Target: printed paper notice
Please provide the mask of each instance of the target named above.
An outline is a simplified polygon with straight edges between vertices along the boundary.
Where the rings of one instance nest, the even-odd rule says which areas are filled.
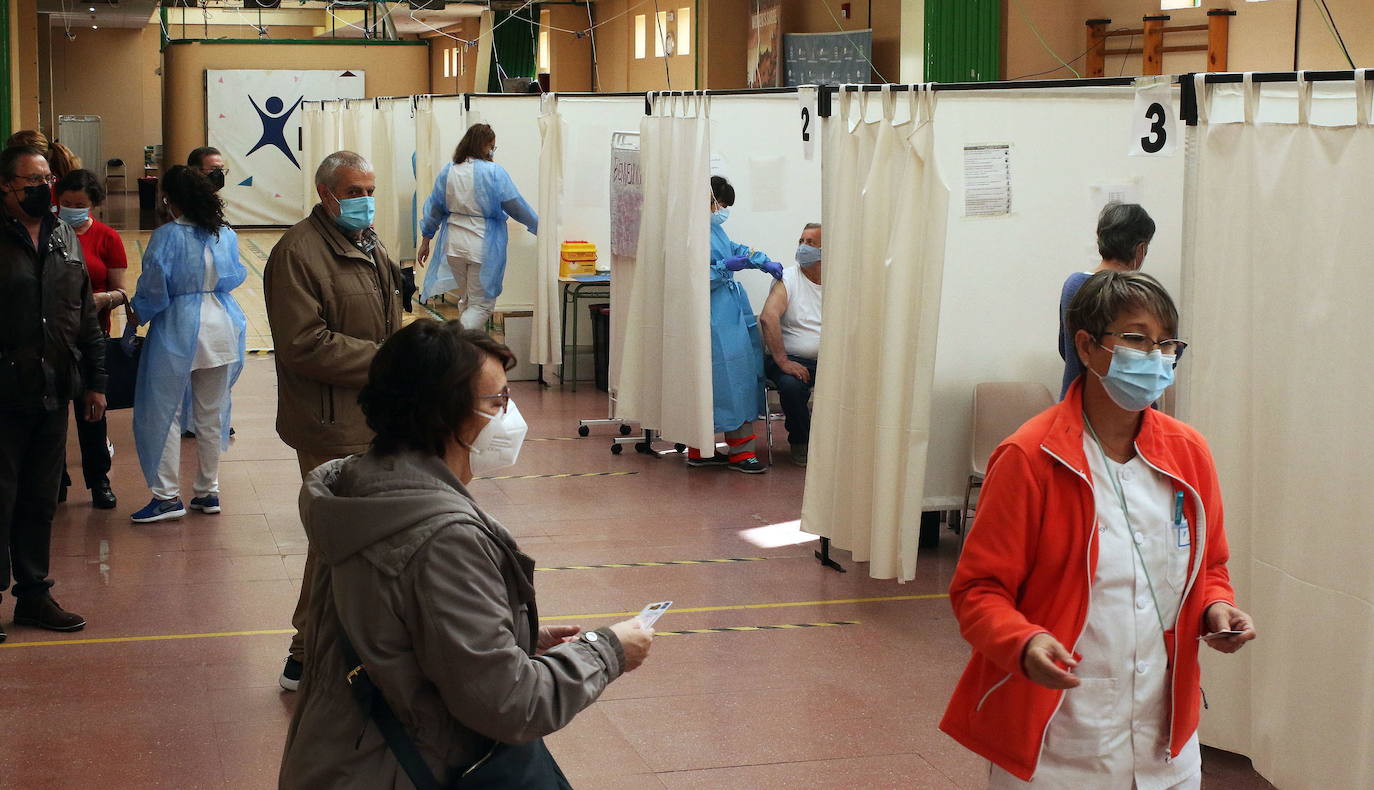
[[[965,217],[1009,215],[1011,209],[1010,144],[989,144],[967,146],[963,148],[965,197]]]

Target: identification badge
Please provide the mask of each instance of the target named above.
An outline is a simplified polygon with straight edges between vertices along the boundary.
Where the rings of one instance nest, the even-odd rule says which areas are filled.
[[[654,624],[672,605],[673,601],[662,601],[647,605],[641,612],[638,617],[641,627],[646,629],[652,628]]]
[[[1185,518],[1172,524],[1172,529],[1174,530],[1176,547],[1181,549],[1191,547],[1190,525]]]

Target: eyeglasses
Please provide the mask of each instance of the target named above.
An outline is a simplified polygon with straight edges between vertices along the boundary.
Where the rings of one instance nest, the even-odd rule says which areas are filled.
[[[477,400],[500,400],[500,405],[497,414],[502,415],[506,413],[508,409],[511,397],[510,389],[507,385],[499,394],[478,396]]]
[[[231,170],[227,167],[212,168],[208,169],[202,168],[201,173],[207,176],[216,172],[218,172],[227,177]]]
[[[19,176],[14,179],[24,182],[31,186],[51,185],[57,182],[57,177],[53,175],[49,174],[47,175]]]
[[[1173,338],[1157,341],[1141,333],[1104,331],[1102,335],[1109,335],[1119,338],[1120,344],[1145,353],[1149,353],[1158,347],[1163,354],[1175,356],[1175,366],[1181,360],[1188,345],[1185,341]]]

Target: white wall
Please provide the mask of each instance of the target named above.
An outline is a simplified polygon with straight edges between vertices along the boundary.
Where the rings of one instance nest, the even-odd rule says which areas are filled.
[[[737,201],[724,228],[732,240],[764,252],[783,265],[794,265],[794,255],[802,228],[808,222],[819,222],[821,217],[819,125],[813,127],[817,147],[814,159],[808,162],[802,155],[800,105],[795,94],[713,97],[710,110],[712,155],[726,168],[724,174],[736,189]],[[755,313],[761,311],[773,280],[767,274],[754,270],[741,271],[736,278],[744,286]],[[704,184],[702,198],[704,211],[708,194]]]
[[[1182,242],[1183,140],[1172,157],[1127,157],[1132,135],[1133,91],[1096,89],[1091,92],[1051,90],[997,92],[939,93],[935,124],[937,161],[951,194],[926,489],[926,508],[949,508],[961,503],[970,463],[971,403],[974,384],[985,381],[1042,381],[1058,396],[1063,367],[1057,352],[1058,304],[1062,283],[1070,273],[1096,267],[1095,226],[1097,208],[1089,198],[1093,184],[1137,182],[1141,201],[1159,226],[1145,268],[1178,297]],[[1012,143],[1012,214],[993,218],[965,218],[962,147],[980,143]]]

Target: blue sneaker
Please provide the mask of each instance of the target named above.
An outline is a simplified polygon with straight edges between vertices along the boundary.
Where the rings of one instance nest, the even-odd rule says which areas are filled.
[[[194,498],[190,500],[189,507],[193,510],[199,511],[206,514],[217,514],[221,512],[219,497],[213,494],[203,496]]]
[[[164,500],[153,498],[146,506],[132,515],[131,520],[135,523],[150,523],[181,518],[186,515],[186,510],[180,499]]]

